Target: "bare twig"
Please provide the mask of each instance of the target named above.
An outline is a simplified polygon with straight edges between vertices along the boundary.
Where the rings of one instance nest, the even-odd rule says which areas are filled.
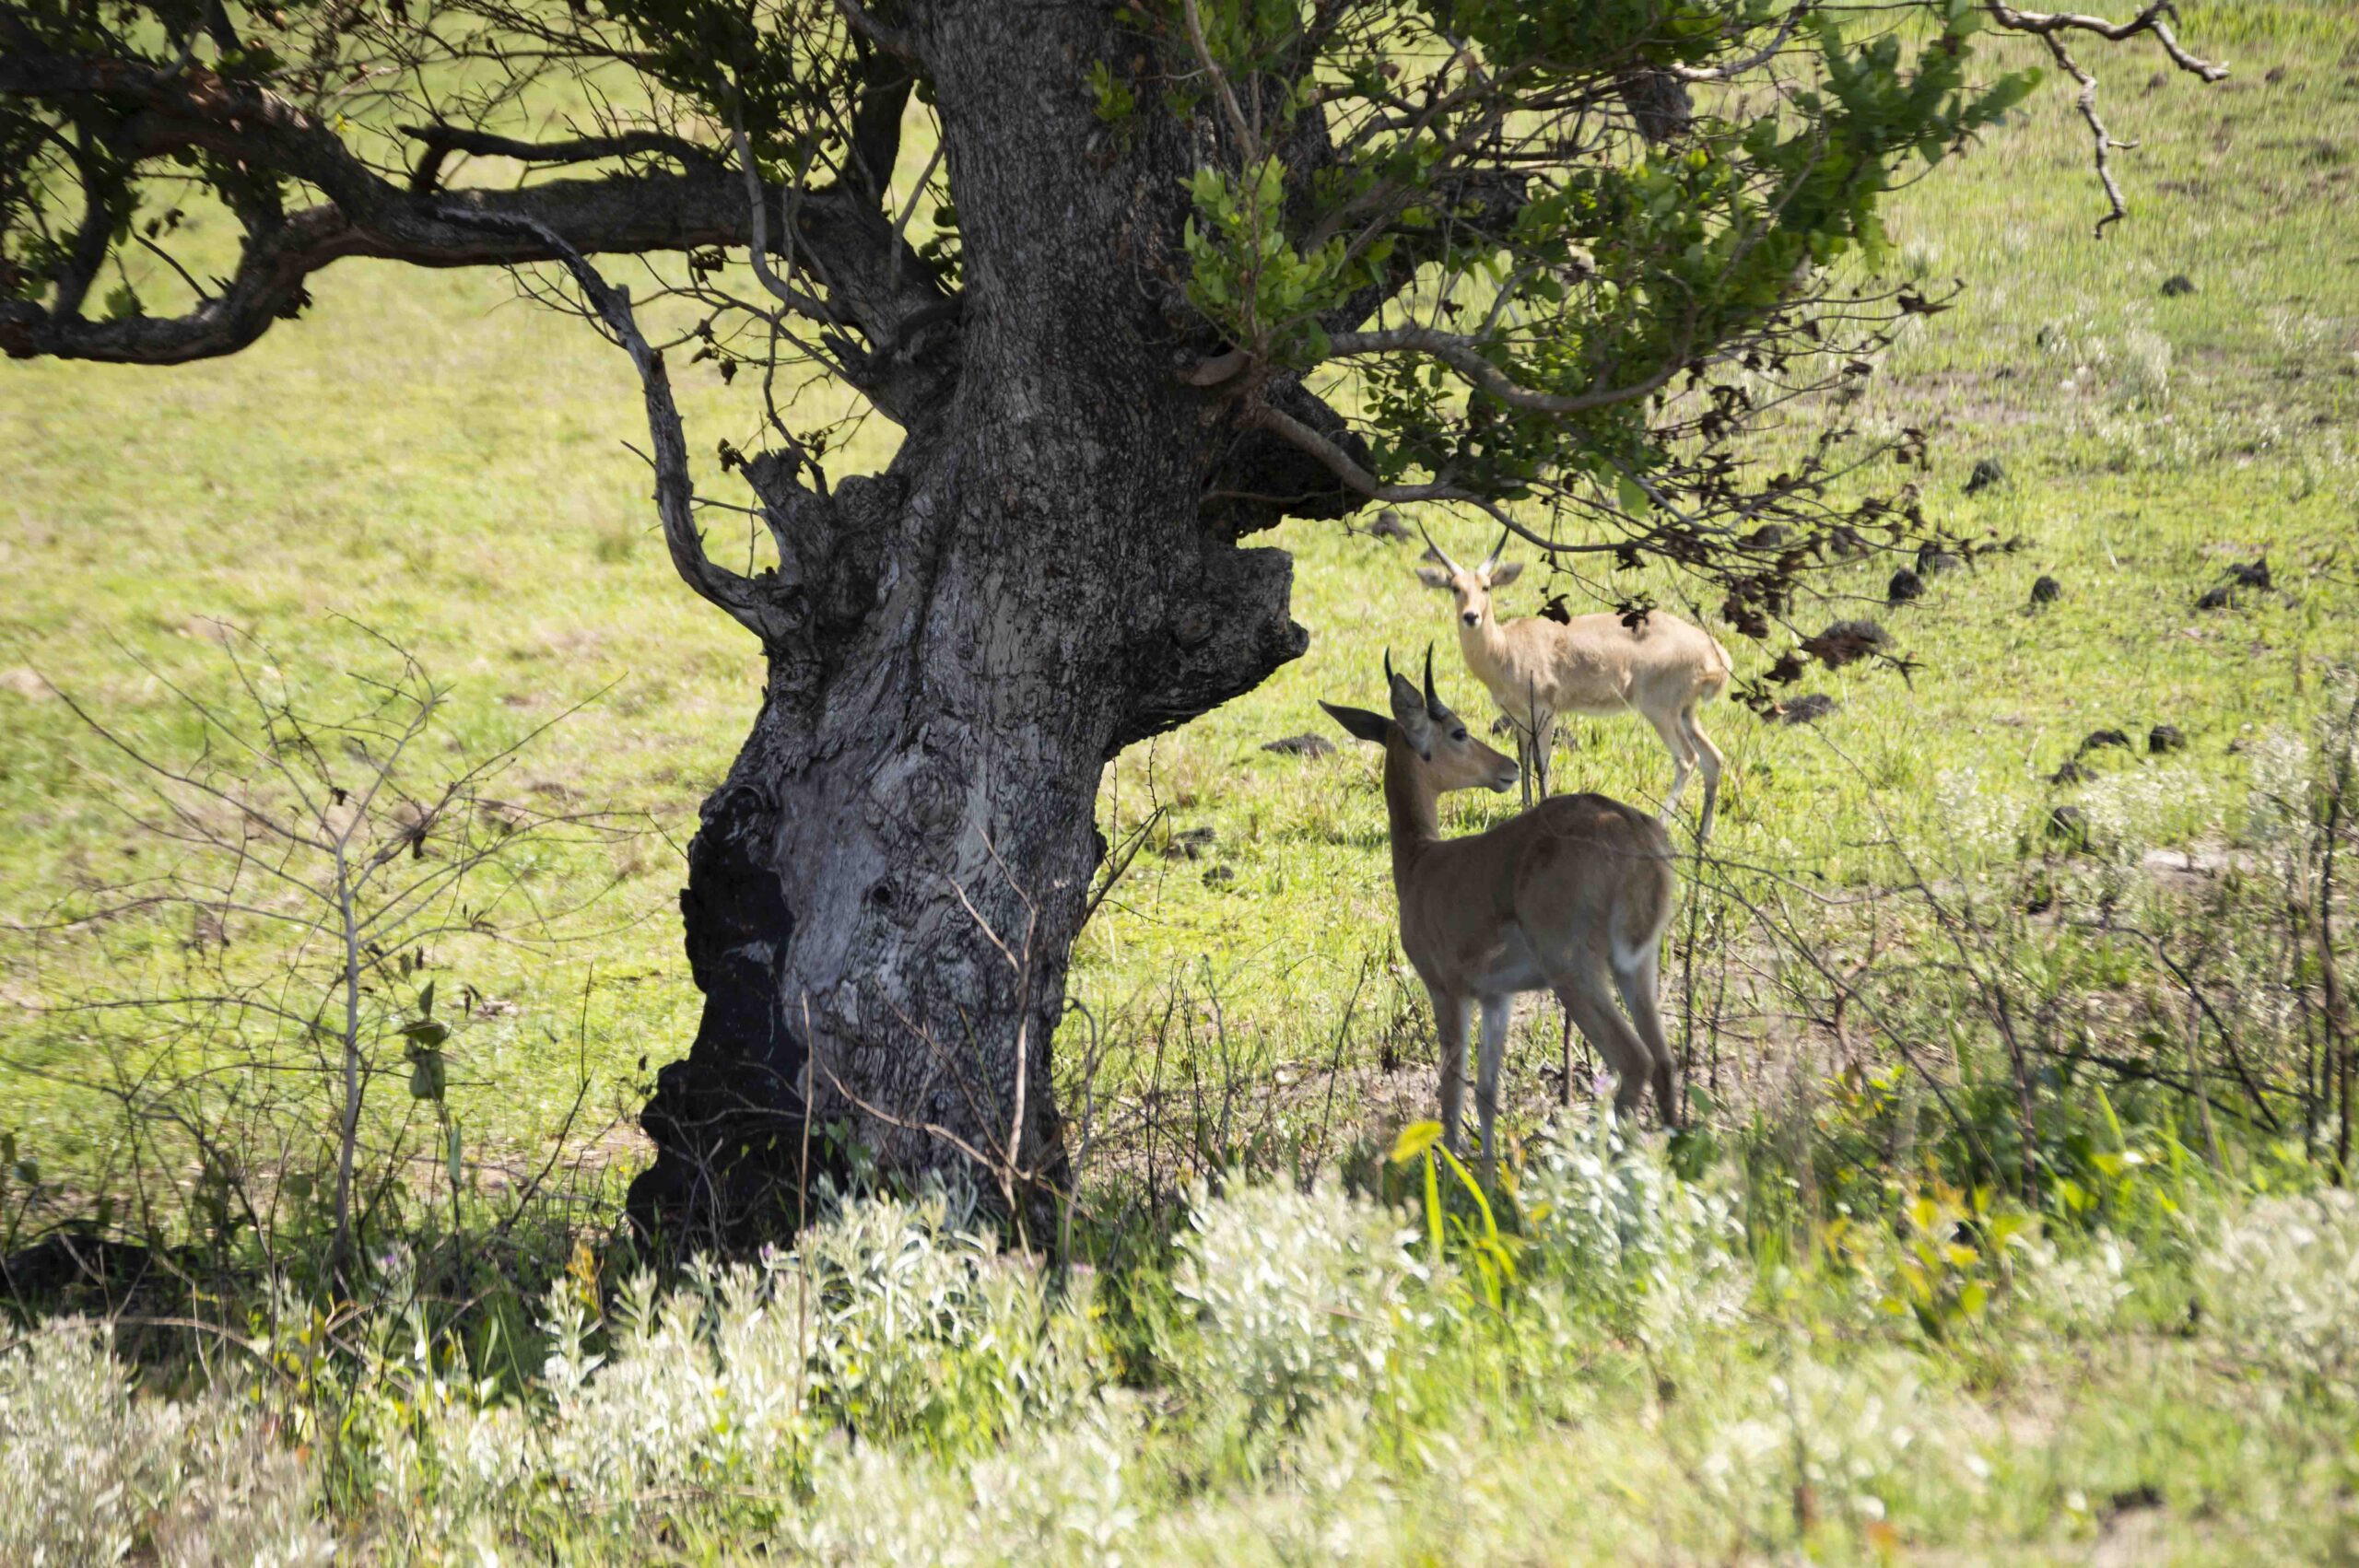
[[[2001,29],[2038,37],[2058,64],[2078,86],[2075,106],[2092,134],[2095,167],[2107,199],[2108,210],[2095,225],[2095,237],[2102,239],[2109,226],[2128,216],[2127,206],[2111,167],[2110,155],[2115,149],[2132,150],[2138,144],[2114,139],[2097,111],[2097,79],[2073,56],[2068,36],[2079,32],[2116,43],[2144,33],[2154,37],[2175,66],[2208,83],[2222,80],[2229,74],[2226,66],[2195,56],[2181,45],[2170,23],[2176,12],[2170,0],[2152,0],[2129,20],[2118,22],[2095,15],[2023,10],[1999,0],[1985,0],[1988,12]]]

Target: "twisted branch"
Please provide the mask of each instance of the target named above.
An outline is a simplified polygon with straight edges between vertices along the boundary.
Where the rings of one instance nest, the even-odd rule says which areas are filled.
[[[2129,216],[2126,203],[2111,168],[2110,155],[2115,149],[2134,150],[2139,143],[2114,138],[2099,114],[2097,79],[2072,55],[2067,35],[2080,31],[2116,43],[2142,34],[2152,34],[2175,66],[2210,84],[2228,76],[2226,66],[2194,55],[2180,43],[2170,23],[2176,13],[2170,0],[2152,0],[2135,16],[2122,23],[2090,15],[2060,12],[2048,13],[2021,10],[2000,0],[1986,0],[1987,10],[2001,29],[2038,37],[2061,69],[2077,83],[2076,107],[2092,135],[2095,169],[2107,198],[2108,211],[2095,224],[2095,237],[2103,239],[2108,227]]]

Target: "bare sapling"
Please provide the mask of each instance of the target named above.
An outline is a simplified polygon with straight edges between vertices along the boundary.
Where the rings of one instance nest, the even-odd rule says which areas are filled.
[[[123,766],[93,768],[92,786],[124,819],[132,877],[70,888],[44,916],[10,929],[29,942],[47,1059],[49,1076],[116,1103],[142,1231],[156,1238],[174,1229],[152,1211],[195,1167],[191,1231],[220,1238],[246,1229],[266,1251],[298,1233],[325,1240],[327,1275],[347,1285],[370,1213],[399,1198],[421,1112],[430,1112],[455,1213],[463,1171],[462,1129],[447,1097],[453,1030],[472,1011],[449,982],[438,1014],[433,975],[483,942],[538,947],[607,885],[603,875],[586,895],[553,898],[535,871],[567,838],[604,844],[621,830],[601,816],[546,814],[489,794],[489,787],[546,724],[514,744],[472,755],[447,734],[449,688],[433,683],[411,655],[369,633],[388,669],[352,676],[352,697],[330,712],[250,636],[221,628],[229,678],[218,698],[142,666],[170,691],[196,743],[177,748],[111,720],[65,691],[62,698]],[[375,1081],[405,1069],[411,1105],[373,1121],[365,1111]]]

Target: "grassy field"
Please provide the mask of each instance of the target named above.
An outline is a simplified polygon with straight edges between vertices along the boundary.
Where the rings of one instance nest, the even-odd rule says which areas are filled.
[[[1929,516],[1962,534],[2022,541],[1886,614],[1882,567],[1837,579],[1797,620],[1878,614],[1919,668],[1911,680],[1865,666],[1815,683],[1842,706],[1815,730],[1768,726],[1728,705],[1711,721],[1732,763],[1720,848],[1731,860],[1848,883],[1867,877],[1879,813],[1922,821],[1963,798],[2018,823],[2060,793],[2043,782],[2091,730],[2177,724],[2190,750],[2155,777],[2149,841],[2181,846],[2232,837],[2245,781],[2234,748],[2312,699],[2319,670],[2348,655],[2352,579],[2340,553],[2359,489],[2351,430],[2359,407],[2359,278],[2352,271],[2353,35],[2330,6],[2194,9],[2189,31],[2217,40],[2237,74],[2209,92],[2128,53],[2107,64],[2109,112],[2146,146],[2121,158],[2137,214],[2099,243],[2085,136],[2066,96],[2042,93],[2004,135],[1906,200],[1892,224],[1906,265],[1970,285],[1953,310],[1920,324],[1854,413],[1867,428],[1930,428]],[[671,907],[696,802],[724,767],[755,701],[760,669],[743,636],[675,582],[650,528],[627,365],[577,324],[513,299],[499,277],[346,264],[323,277],[316,312],[232,360],[167,371],[11,364],[0,379],[0,439],[15,456],[0,566],[20,587],[1,615],[0,912],[29,919],[72,879],[104,880],[122,860],[123,825],[88,778],[109,760],[31,672],[134,732],[190,739],[185,717],[135,659],[203,689],[223,676],[209,618],[255,631],[294,669],[364,658],[348,615],[400,641],[452,687],[451,732],[470,753],[504,746],[582,701],[503,781],[535,807],[644,813],[655,831],[578,875],[619,874],[616,895],[547,954],[469,954],[466,983],[520,1006],[469,1032],[453,1067],[472,1126],[529,1149],[569,1106],[583,985],[597,1105],[618,1110],[693,1026]],[[1074,989],[1102,1019],[1159,1016],[1177,975],[1217,997],[1237,1048],[1261,1066],[1328,1058],[1363,965],[1391,962],[1391,902],[1370,756],[1300,762],[1260,751],[1262,742],[1329,727],[1313,698],[1372,700],[1379,655],[1438,642],[1445,695],[1476,711],[1439,599],[1415,587],[1408,552],[1327,524],[1284,528],[1312,650],[1254,694],[1109,767],[1100,810],[1110,838],[1162,805],[1167,833],[1210,828],[1200,860],[1144,855],[1083,942]],[[1560,778],[1643,802],[1668,787],[1668,760],[1639,725],[1585,724]],[[67,1093],[27,1085],[9,1116],[22,1141],[71,1159],[85,1122]],[[2229,563],[2267,554],[2283,590],[2213,614],[2193,609]],[[1527,577],[1506,608],[1529,614],[1550,591],[1610,599],[1629,579],[1601,586]],[[70,1059],[75,1042],[12,1019],[12,1059]],[[730,426],[715,382],[689,389],[704,444]],[[1985,457],[2005,466],[2004,483],[1968,497],[1961,481]],[[2062,602],[2035,617],[2025,596],[2043,572],[2063,584]],[[1461,828],[1510,808],[1485,800],[1456,808]],[[1471,553],[1485,541],[1435,517],[1444,541]],[[1771,654],[1737,644],[1741,680]],[[1646,583],[1676,606],[1684,585],[1660,575]]]
[[[1079,1306],[1038,1270],[999,1268],[938,1217],[857,1210],[801,1261],[854,1281],[874,1258],[925,1256],[966,1316],[940,1330],[874,1329],[901,1309],[888,1290],[780,1353],[783,1293],[706,1363],[657,1323],[607,1343],[616,1372],[553,1399],[534,1465],[491,1473],[521,1415],[418,1361],[391,1316],[345,1389],[368,1471],[288,1481],[287,1506],[360,1518],[385,1556],[457,1561],[526,1539],[574,1555],[731,1561],[753,1547],[824,1561],[927,1561],[972,1536],[974,1561],[1272,1560],[2350,1561],[2358,1220],[2311,1188],[2318,1005],[2298,917],[2285,782],[2321,766],[2359,667],[2359,25],[2338,5],[2188,5],[2182,32],[2236,71],[2208,90],[2136,50],[2099,60],[2132,219],[2093,240],[2103,202],[2070,96],[2045,89],[2001,135],[1903,200],[1891,223],[1901,265],[1966,291],[1910,332],[1848,415],[1869,431],[1928,430],[1927,516],[1962,537],[2010,543],[1887,606],[1888,563],[1834,575],[1796,622],[1875,616],[1914,670],[1864,664],[1802,683],[1838,705],[1815,725],[1772,724],[1731,703],[1706,715],[1731,764],[1710,865],[1693,865],[1665,999],[1718,1141],[1555,1165],[1531,1142],[1521,1284],[1502,1305],[1470,1247],[1429,1276],[1354,1201],[1255,1186],[1197,1203],[1178,1247]],[[451,1047],[451,1106],[486,1165],[533,1166],[558,1141],[627,1175],[645,1082],[693,1034],[696,998],[677,947],[678,851],[752,716],[761,669],[746,638],[677,582],[653,533],[628,364],[579,324],[515,299],[499,277],[345,264],[318,280],[316,310],[233,359],[166,372],[42,364],[1,367],[0,720],[0,919],[34,923],[63,896],[156,865],[114,802],[124,767],[50,688],[156,748],[199,740],[172,685],[225,690],[215,619],[249,629],[323,688],[381,657],[346,616],[399,641],[452,688],[443,733],[455,758],[534,740],[490,790],[538,811],[610,813],[632,831],[546,852],[533,875],[551,901],[613,883],[591,909],[524,945],[452,941],[431,971],[472,1005]],[[1414,584],[1413,551],[1327,523],[1283,528],[1311,649],[1257,692],[1109,766],[1098,809],[1109,840],[1164,813],[1078,950],[1073,985],[1100,1042],[1097,1191],[1128,1195],[1158,1150],[1268,1173],[1340,1159],[1357,1176],[1431,1098],[1431,1021],[1399,967],[1374,757],[1335,732],[1314,699],[1374,703],[1380,659],[1435,644],[1443,696],[1478,713],[1441,599]],[[83,942],[18,942],[0,975],[0,1135],[68,1190],[100,1183],[114,1129],[92,1078],[123,1026],[42,1010],[98,987],[169,989],[182,956],[153,932],[100,963]],[[1670,761],[1637,723],[1581,723],[1557,780],[1645,802],[1668,786]],[[774,1353],[839,1376],[751,1444],[693,1437],[715,1387],[753,1401]],[[1525,1013],[1509,1067],[1512,1135],[1533,1135],[1555,1092],[1554,1009]],[[97,1375],[63,1343],[0,1365],[0,1430]],[[1973,1138],[2043,1142],[2030,1198],[1955,1181]],[[1507,610],[1649,587],[1669,606],[1690,591],[1667,573],[1590,583],[1529,573]],[[2041,1126],[2019,1127],[2005,1085],[2015,1008],[2040,1057]],[[714,380],[687,386],[693,447],[743,435]],[[1003,1330],[1055,1346],[1017,1375],[977,1348]],[[2267,557],[2273,585],[2201,610],[2231,566]],[[853,1395],[839,1359],[874,1353],[910,1382]],[[1618,1241],[1546,1228],[1554,1212],[1625,1215]],[[2138,742],[2086,754],[2086,778],[2052,781],[2101,729]],[[1305,761],[1262,747],[1308,731],[1340,749]],[[595,1484],[634,1500],[605,1513],[551,1501]],[[1449,808],[1462,831],[1514,809],[1486,795]],[[2083,1067],[2107,1057],[2137,1068],[2100,1101]],[[1428,515],[1454,554],[1488,544],[1471,523]],[[2083,813],[2084,844],[2046,830],[2057,806]],[[1776,654],[1728,636],[1743,681]],[[2148,755],[2158,723],[2188,743]]]

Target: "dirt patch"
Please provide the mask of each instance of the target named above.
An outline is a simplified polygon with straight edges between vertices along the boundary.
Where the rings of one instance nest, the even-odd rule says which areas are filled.
[[[2139,1505],[2109,1511],[2096,1544],[2088,1560],[2092,1568],[2123,1568],[2171,1561],[2188,1545],[2189,1521],[2177,1517],[2161,1505]]]
[[[2010,399],[1998,390],[2002,378],[1992,372],[1978,370],[1944,370],[1895,376],[1884,387],[1883,396],[1910,404],[1929,406],[1944,424],[1980,433],[2033,424],[2040,415],[2034,410]]]
[[[27,666],[18,666],[0,672],[0,689],[29,701],[46,701],[57,696],[55,689],[41,673]]]
[[[2188,848],[2149,848],[2141,859],[2143,869],[2164,891],[2196,894],[2207,891],[2231,872],[2247,872],[2257,868],[2259,861],[2251,854],[2221,847],[2200,846]]]

